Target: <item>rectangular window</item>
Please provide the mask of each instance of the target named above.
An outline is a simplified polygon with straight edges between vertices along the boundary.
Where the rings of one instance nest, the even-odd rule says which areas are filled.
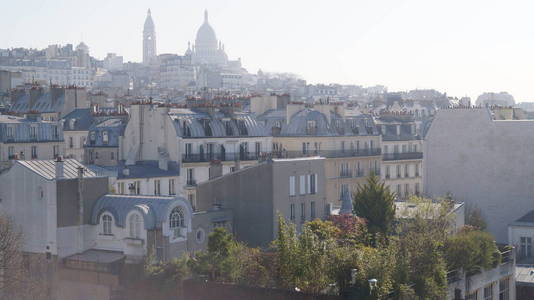
[[[310,194],[316,194],[317,190],[317,175],[315,174],[311,174],[310,177],[309,185],[310,187]]]
[[[53,126],[53,137],[54,139],[58,139],[59,137],[59,133],[58,126]]]
[[[305,189],[306,187],[305,182],[306,184],[305,175],[301,175],[300,178],[300,195],[302,195],[306,194],[306,189]]]
[[[186,143],[185,146],[185,155],[186,157],[190,157],[192,153],[192,144],[190,143]]]
[[[397,193],[396,191],[397,197],[401,197],[402,193],[401,195],[401,185],[399,184],[397,184]]]
[[[137,195],[138,195],[142,194],[140,192],[140,185],[141,187],[140,181],[135,181],[135,191]]]
[[[159,195],[161,194],[160,185],[160,180],[155,180],[154,183],[154,195]]]
[[[118,192],[119,194],[123,194],[125,193],[124,190],[125,184],[124,182],[120,182],[119,184],[118,182]]]
[[[74,148],[74,142],[73,137],[69,137],[69,147],[70,149]]]
[[[409,195],[410,187],[409,189],[409,184],[405,184],[405,188],[404,193],[405,193],[405,197],[408,197]]]
[[[472,293],[468,295],[467,294],[466,300],[477,300],[478,296],[478,290],[477,290]]]
[[[294,221],[295,219],[295,204],[291,203],[293,204],[290,204],[290,220]]]
[[[402,153],[406,153],[407,151],[407,146],[406,145],[402,145]]]
[[[295,196],[296,192],[295,189],[296,181],[295,176],[290,176],[289,179],[289,195],[291,196]]]
[[[37,146],[31,146],[31,158],[33,159],[37,159],[38,157],[37,150]]]
[[[385,178],[388,179],[390,178],[390,167],[388,164],[386,167],[386,171]]]
[[[484,300],[493,300],[493,285],[492,283],[484,287]]]
[[[187,171],[187,185],[191,186],[195,185],[194,174],[194,169],[192,168],[188,168]]]
[[[415,192],[414,190],[415,195],[419,196],[420,192],[420,188],[419,183],[415,183]]]
[[[510,294],[509,289],[509,278],[504,278],[506,279],[501,279],[499,282],[499,300],[509,300],[510,296],[508,295]]]
[[[37,134],[36,136],[36,128],[35,126],[31,126],[30,129],[30,138],[36,138]]]
[[[175,180],[173,179],[169,179],[169,195],[175,195]]]
[[[400,165],[396,165],[396,174],[397,172],[396,176],[397,178],[401,178],[401,167]]]
[[[315,208],[315,203],[316,202],[312,201],[310,203],[310,216],[311,220],[315,219],[316,215]]]
[[[520,237],[520,254],[522,258],[532,257],[532,238],[530,237]]]
[[[419,164],[415,164],[415,176],[417,177],[421,176],[418,174],[420,173],[419,168],[420,168]]]
[[[8,157],[9,159],[13,159],[14,157],[15,151],[13,146],[9,146],[8,149]]]
[[[339,200],[341,201],[344,194],[349,192],[347,191],[349,191],[348,184],[341,184],[340,189]]]
[[[345,141],[341,141],[341,152],[344,153],[345,151]]]
[[[404,169],[404,177],[409,177],[409,165],[407,164],[405,164]]]
[[[305,208],[306,210],[305,206],[305,203],[301,203],[301,223],[304,223],[306,219]]]
[[[115,160],[115,153],[112,151],[110,154],[110,158],[111,160]]]
[[[255,152],[256,156],[259,156],[261,151],[261,142],[256,142],[255,145]]]
[[[86,137],[82,137],[80,140],[80,148],[83,148],[86,142]]]
[[[8,126],[7,129],[7,137],[9,138],[13,138],[13,127]]]

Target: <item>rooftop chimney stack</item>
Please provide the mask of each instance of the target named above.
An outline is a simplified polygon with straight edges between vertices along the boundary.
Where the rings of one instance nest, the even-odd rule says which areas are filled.
[[[78,173],[76,174],[78,174],[78,178],[80,179],[83,178],[84,174],[84,168],[80,166],[80,167],[77,168]]]
[[[56,159],[55,163],[56,179],[64,178],[64,162],[61,156],[58,156]]]

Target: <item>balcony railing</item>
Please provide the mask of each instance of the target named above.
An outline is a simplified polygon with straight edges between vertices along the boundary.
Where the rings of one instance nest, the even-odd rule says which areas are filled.
[[[344,170],[340,172],[340,177],[343,178],[351,178],[352,176],[352,171],[350,170]]]
[[[421,152],[409,152],[405,153],[384,153],[383,156],[383,161],[400,160],[421,159],[423,158],[423,153]]]
[[[188,187],[189,186],[196,186],[196,184],[197,184],[195,179],[187,179],[186,183]]]
[[[350,149],[342,150],[318,150],[296,151],[281,151],[273,152],[273,157],[278,158],[296,158],[301,157],[320,156],[330,158],[352,157],[373,156],[377,156],[381,154],[381,148],[370,148],[371,149],[348,150]]]
[[[193,162],[208,162],[216,160],[225,161],[235,161],[239,160],[243,161],[248,160],[257,160],[261,157],[258,153],[252,152],[244,152],[242,153],[215,153],[193,154],[184,154],[182,158],[182,162],[186,163]]]

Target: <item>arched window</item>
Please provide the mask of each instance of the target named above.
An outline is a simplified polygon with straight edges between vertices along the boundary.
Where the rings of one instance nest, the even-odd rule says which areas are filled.
[[[140,238],[141,236],[141,230],[142,222],[141,217],[137,214],[133,213],[135,214],[130,215],[129,220],[129,227],[130,237],[133,238]]]
[[[173,237],[176,238],[181,236],[181,228],[185,227],[185,220],[183,210],[181,207],[176,207],[171,211],[169,219],[169,225],[170,229],[173,233]]]
[[[103,234],[106,235],[111,235],[112,233],[112,218],[110,215],[106,214],[102,216]]]

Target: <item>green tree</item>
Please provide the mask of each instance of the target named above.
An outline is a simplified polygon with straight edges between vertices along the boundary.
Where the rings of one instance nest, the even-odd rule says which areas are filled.
[[[295,225],[287,223],[283,217],[279,216],[278,235],[277,239],[273,243],[276,260],[276,275],[278,286],[284,288],[291,289],[298,288],[305,292],[318,293],[327,288],[330,284],[336,281],[331,275],[332,262],[331,259],[331,253],[336,247],[335,235],[338,230],[329,222],[319,221],[315,221],[308,223],[304,226],[300,235],[296,234]]]
[[[466,229],[456,235],[449,237],[446,243],[445,251],[448,267],[451,269],[463,269],[465,272],[470,273],[476,272],[482,269],[489,269],[495,267],[500,261],[500,252],[496,245],[493,236],[489,233],[478,230]]]
[[[466,215],[466,225],[469,225],[483,231],[487,229],[487,224],[483,216],[481,210],[477,207],[471,206],[467,208]]]
[[[411,208],[406,213],[409,219],[401,223],[402,229],[399,236],[397,256],[398,262],[395,271],[396,290],[400,293],[403,286],[414,284],[415,294],[422,299],[444,299],[447,291],[447,265],[444,257],[443,248],[447,237],[451,231],[451,201],[443,200],[434,203],[430,200],[421,198],[413,198]]]
[[[338,238],[341,232],[341,230],[337,227],[336,227],[332,221],[325,221],[318,219],[314,220],[306,223],[305,226],[313,233],[320,239],[318,240],[324,241]]]
[[[353,197],[353,208],[356,215],[367,220],[368,229],[371,234],[376,235],[378,232],[386,236],[391,230],[395,215],[395,211],[394,204],[395,196],[376,175],[372,175],[367,178],[366,184],[362,185],[358,185],[357,191]]]

